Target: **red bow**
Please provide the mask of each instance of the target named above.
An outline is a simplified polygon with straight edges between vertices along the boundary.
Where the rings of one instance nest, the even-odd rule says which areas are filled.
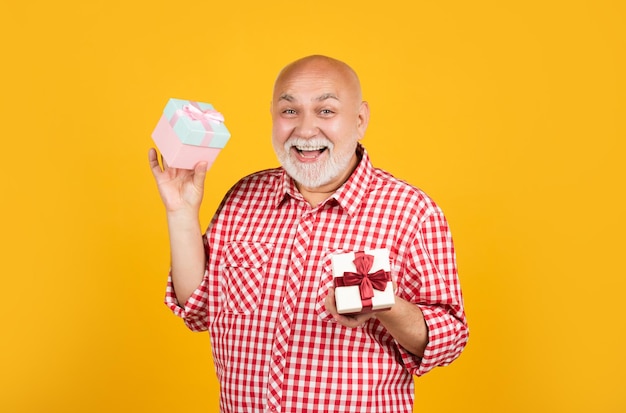
[[[360,294],[363,301],[371,298],[375,295],[373,289],[384,291],[390,278],[388,273],[381,269],[371,274],[369,272],[373,264],[374,256],[368,255],[361,251],[362,252],[356,252],[354,262],[357,272],[344,272],[342,283],[345,286],[359,285]]]

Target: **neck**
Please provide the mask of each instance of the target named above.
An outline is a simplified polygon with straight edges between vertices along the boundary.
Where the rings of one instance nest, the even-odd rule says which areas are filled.
[[[325,191],[321,191],[318,189],[310,189],[302,187],[297,185],[299,191],[302,195],[305,200],[314,208],[327,199],[337,190]]]

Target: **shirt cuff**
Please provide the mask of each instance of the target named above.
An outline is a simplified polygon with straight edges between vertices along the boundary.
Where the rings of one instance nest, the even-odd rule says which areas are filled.
[[[399,346],[401,355],[406,368],[413,374],[417,376],[421,376],[436,367],[449,365],[453,361],[459,356],[467,343],[468,339],[468,329],[466,324],[448,313],[442,307],[419,305],[424,317],[425,322],[428,327],[429,341],[421,358],[405,350],[403,347]]]
[[[175,315],[181,318],[190,330],[199,332],[208,330],[207,319],[207,272],[205,271],[202,282],[183,305],[180,304],[176,296],[174,289],[171,272],[169,272],[164,302]]]

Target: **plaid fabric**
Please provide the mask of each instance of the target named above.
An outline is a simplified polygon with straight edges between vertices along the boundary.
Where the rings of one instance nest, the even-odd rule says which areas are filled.
[[[208,260],[203,283],[182,307],[177,301],[169,278],[165,303],[194,331],[209,331],[220,388],[220,409],[227,412],[412,412],[414,392],[412,374],[421,375],[435,367],[450,364],[460,353],[468,340],[468,332],[456,267],[453,243],[444,215],[431,199],[421,191],[372,166],[365,148],[359,147],[362,159],[349,180],[328,200],[313,209],[301,196],[290,179],[281,168],[258,172],[241,180],[228,192],[204,236]],[[333,253],[356,251],[376,248],[389,248],[392,278],[397,282],[399,296],[418,305],[424,314],[429,330],[429,343],[422,359],[400,347],[376,319],[369,320],[364,327],[350,329],[337,324],[325,310],[324,301],[333,282],[330,257]]]

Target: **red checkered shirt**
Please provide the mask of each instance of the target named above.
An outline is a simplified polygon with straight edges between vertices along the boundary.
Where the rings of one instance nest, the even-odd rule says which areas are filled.
[[[282,168],[258,172],[241,180],[226,195],[204,237],[208,263],[203,282],[183,306],[177,302],[170,277],[165,302],[194,331],[209,331],[215,367],[220,384],[220,409],[224,412],[412,412],[414,392],[412,374],[420,376],[436,366],[447,365],[459,356],[469,338],[450,231],[442,212],[425,193],[372,166],[366,150],[360,146],[361,161],[347,182],[324,202],[313,208],[303,198]],[[386,247],[390,252],[391,276],[397,283],[397,295],[418,305],[423,312],[429,331],[429,341],[422,359],[402,348],[376,319],[370,319],[362,328],[347,328],[336,323],[325,309],[324,301],[333,282],[330,257],[333,253],[358,251]]]

